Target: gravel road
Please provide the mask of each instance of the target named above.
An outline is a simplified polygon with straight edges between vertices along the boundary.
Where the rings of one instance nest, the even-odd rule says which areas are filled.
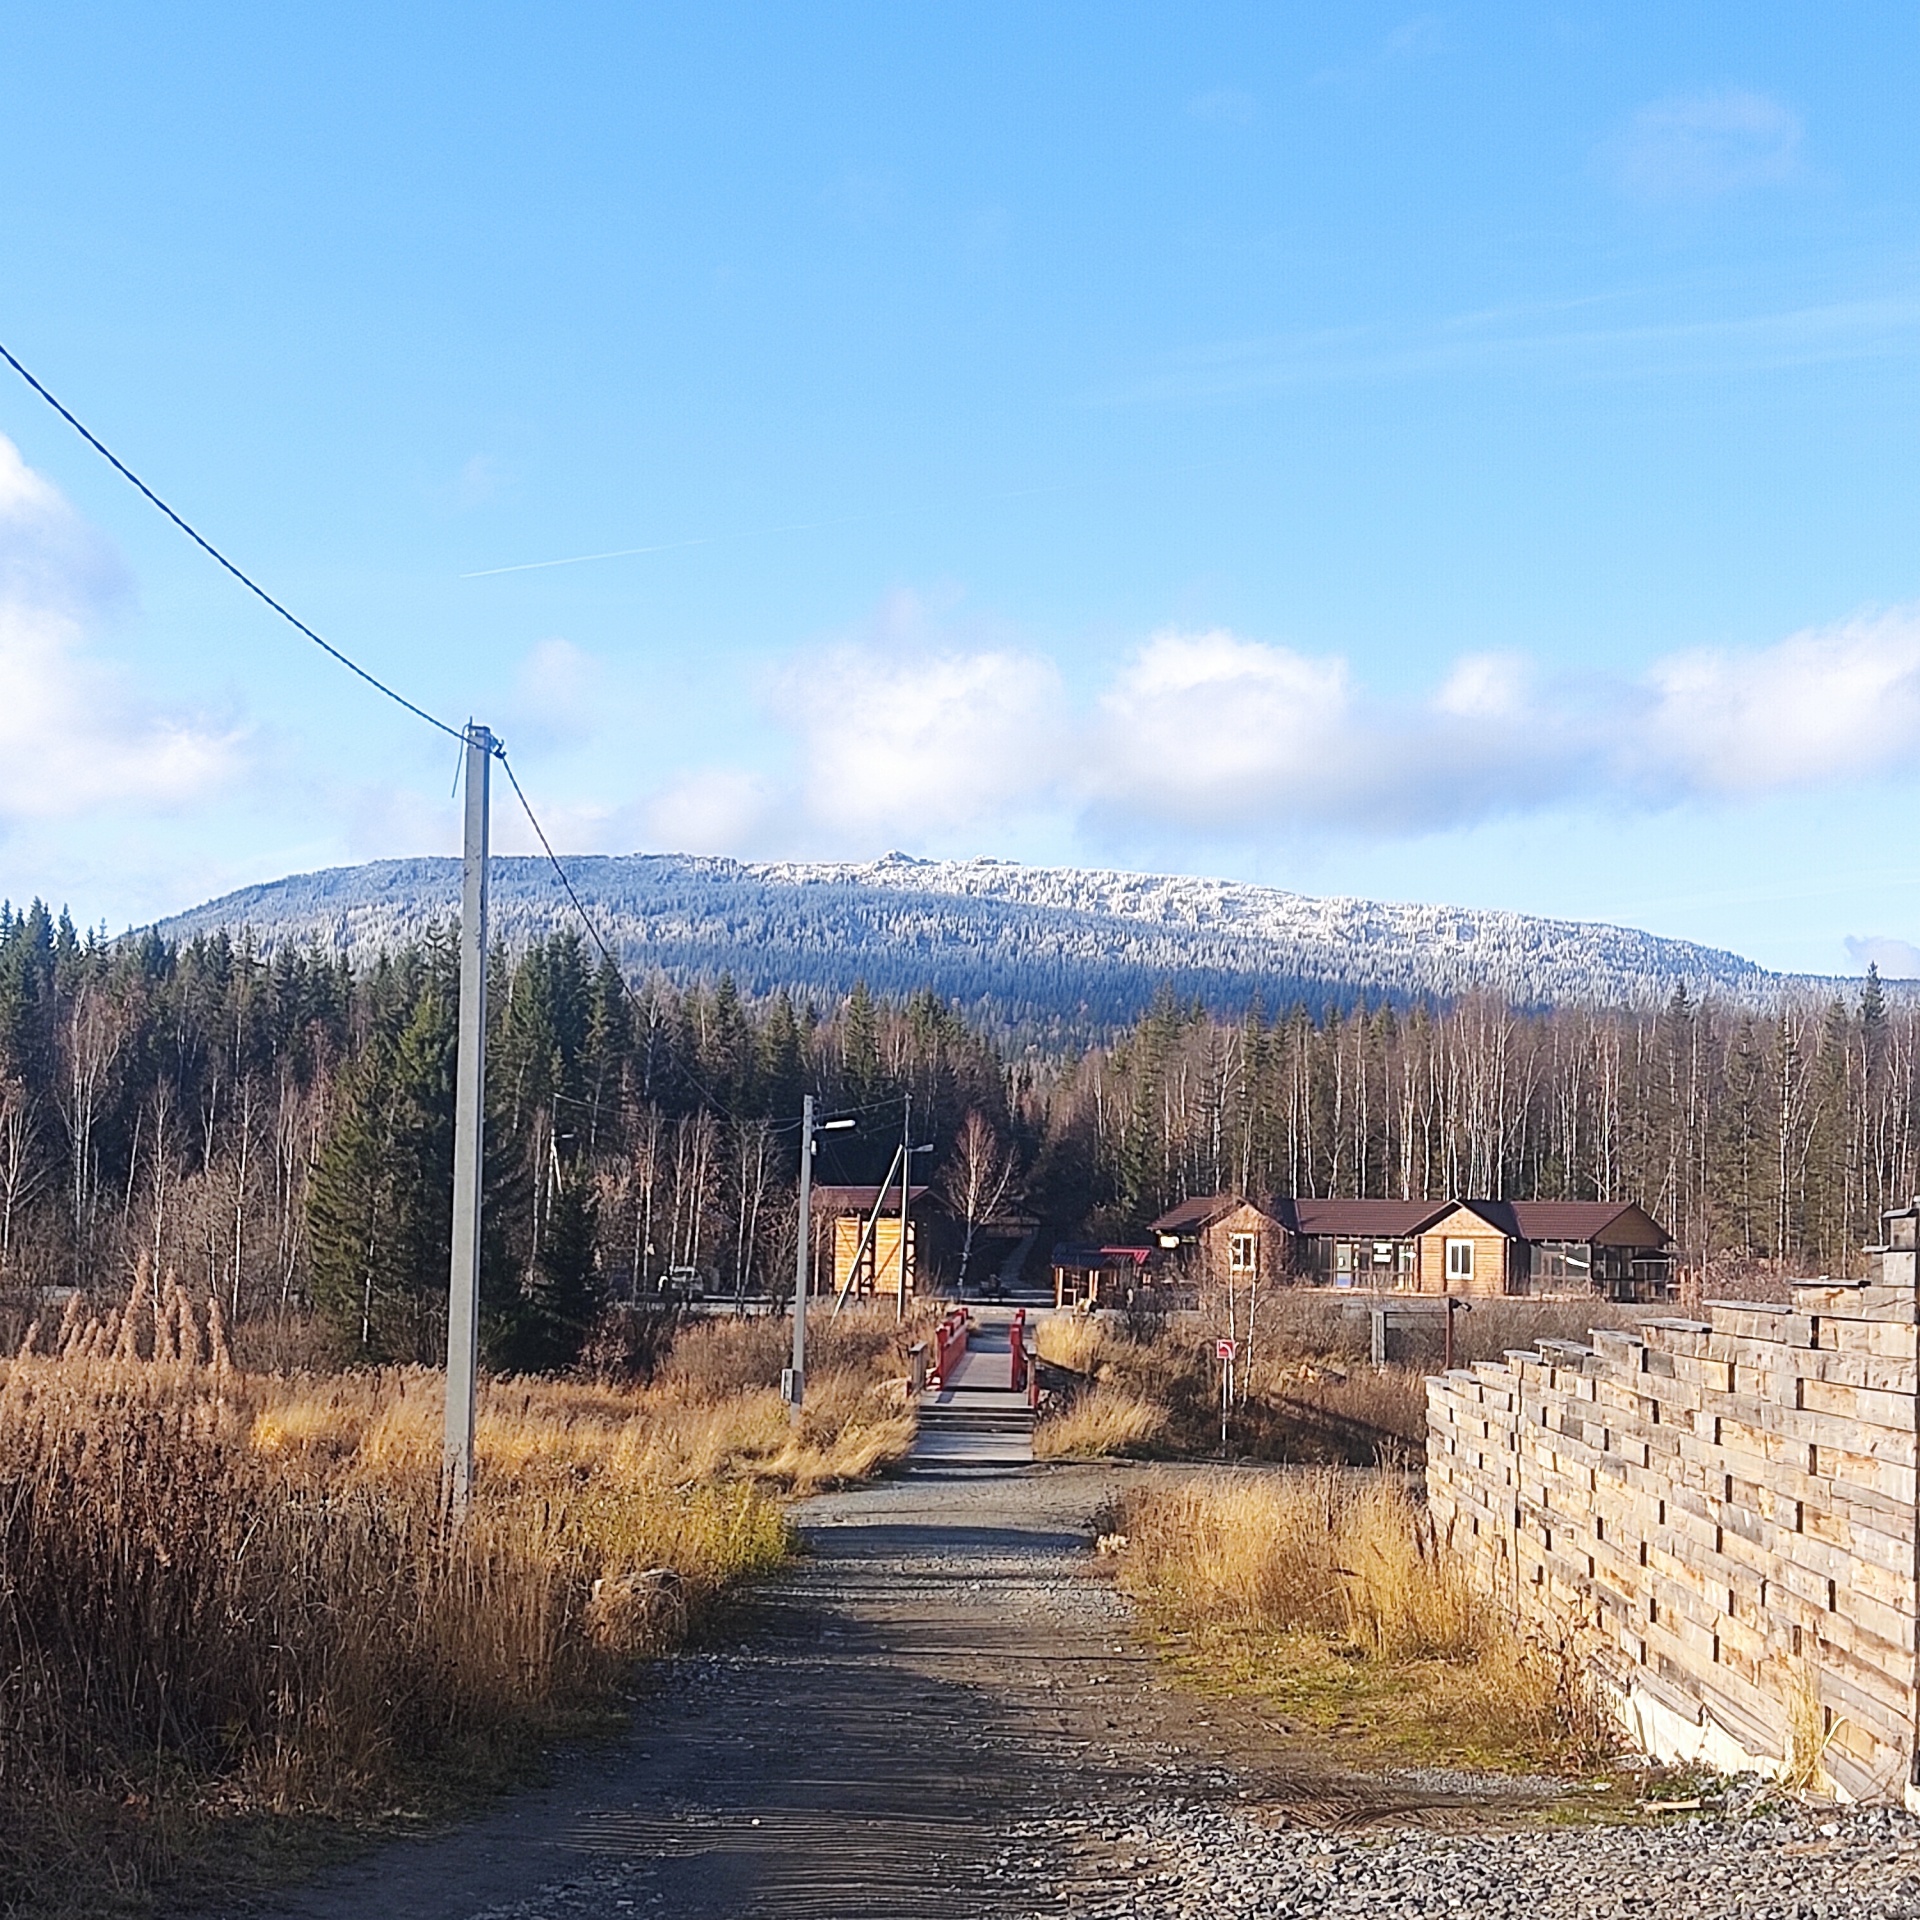
[[[810,1555],[763,1596],[744,1635],[724,1653],[692,1654],[664,1665],[627,1740],[565,1760],[551,1785],[453,1833],[388,1848],[272,1909],[277,1920],[603,1920],[660,1914],[695,1920],[972,1920],[972,1916],[1480,1916],[1683,1915],[1692,1920],[1857,1920],[1920,1916],[1920,1822],[1881,1812],[1597,1825],[1569,1819],[1579,1801],[1562,1783],[1488,1781],[1427,1771],[1359,1773],[1258,1706],[1204,1701],[1178,1690],[1136,1634],[1125,1602],[1092,1570],[1091,1520],[1142,1468],[1058,1467],[1009,1472],[933,1471],[808,1503],[798,1511]]]

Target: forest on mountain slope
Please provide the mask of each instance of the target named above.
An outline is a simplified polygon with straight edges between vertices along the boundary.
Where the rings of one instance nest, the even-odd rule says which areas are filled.
[[[1520,1012],[1492,1000],[1216,1018],[1167,994],[1109,1044],[1011,1052],[927,991],[882,1001],[860,986],[829,1003],[623,978],[564,932],[491,962],[484,1325],[492,1365],[544,1369],[576,1357],[609,1304],[634,1297],[676,1267],[697,1269],[710,1291],[758,1295],[789,1283],[795,1236],[796,1117],[805,1091],[864,1124],[821,1141],[820,1179],[879,1180],[899,1137],[903,1094],[936,1152],[916,1172],[952,1192],[1004,1161],[1006,1203],[1040,1219],[1039,1256],[1057,1238],[1133,1238],[1159,1210],[1195,1192],[1639,1199],[1676,1234],[1683,1263],[1712,1280],[1744,1270],[1846,1272],[1881,1214],[1919,1187],[1920,1008],[1891,1006],[1871,973],[1857,992],[1794,1001],[1765,1014],[1674,995],[1662,1010]],[[218,1296],[232,1322],[314,1325],[341,1358],[433,1360],[444,1338],[457,964],[451,925],[355,969],[315,948],[260,956],[226,938],[86,938],[38,904],[0,911],[0,1296],[24,1304],[52,1284],[118,1296],[139,1271]]]

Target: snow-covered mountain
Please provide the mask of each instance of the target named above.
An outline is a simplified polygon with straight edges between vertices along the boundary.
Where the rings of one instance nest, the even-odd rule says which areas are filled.
[[[754,863],[679,855],[581,856],[566,860],[567,874],[604,936],[631,969],[685,980],[731,973],[744,991],[795,988],[831,996],[863,978],[876,993],[900,995],[925,986],[1014,1026],[1095,1028],[1133,1016],[1164,982],[1219,1009],[1240,1009],[1257,992],[1269,1010],[1357,999],[1447,997],[1480,988],[1522,1005],[1647,1003],[1684,982],[1691,993],[1763,1005],[1796,984],[1735,954],[1619,927],[1477,910],[1318,897],[1227,881],[1026,866],[993,860],[927,861],[896,854],[868,863]],[[160,923],[166,937],[249,929],[259,949],[313,942],[359,959],[418,934],[457,909],[459,862],[424,858],[328,870],[242,890]],[[499,857],[492,870],[495,933],[515,945],[578,922],[544,859]]]

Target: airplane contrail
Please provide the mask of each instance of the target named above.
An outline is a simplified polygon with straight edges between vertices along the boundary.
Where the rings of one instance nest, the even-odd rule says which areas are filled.
[[[534,570],[566,566],[621,557],[651,554],[712,544],[712,536],[689,540],[540,561],[466,572],[457,577],[464,579],[474,579]]]

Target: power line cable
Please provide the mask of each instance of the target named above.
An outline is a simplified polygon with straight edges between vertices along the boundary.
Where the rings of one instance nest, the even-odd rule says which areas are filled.
[[[532,807],[504,747],[498,747],[497,756],[516,797],[573,910],[595,946],[616,975],[627,998],[636,1009],[641,1006],[640,998],[620,961],[586,907]],[[737,1112],[683,1062],[680,1069],[699,1094],[735,1124],[747,1124],[750,1118]],[[903,1096],[893,1097],[834,1110],[836,1115],[861,1115],[895,1106]],[[797,1126],[798,1122],[769,1121],[771,1131],[783,1132]]]
[[[640,999],[620,962],[581,899],[520,784],[510,759],[502,746],[497,756],[523,811],[575,914],[609,966],[613,969],[629,1001],[638,1010]],[[680,1068],[700,1095],[736,1124],[744,1124],[744,1118],[693,1073],[683,1062]]]
[[[123,461],[66,406],[1,342],[0,357],[89,445],[159,511],[237,581],[306,638],[372,688],[429,725],[467,745],[470,730],[451,725],[404,696],[309,627],[205,537]],[[503,743],[495,738],[490,751],[499,760],[523,810],[576,915],[620,981],[628,999],[638,1006],[638,997],[621,964],[584,905],[519,782]],[[741,1116],[689,1071],[688,1076],[700,1093],[729,1118],[740,1122]],[[883,1100],[847,1110],[861,1114],[893,1103]]]
[[[103,458],[163,514],[224,569],[289,624],[353,674],[410,713],[455,739],[466,740],[465,731],[444,721],[395,690],[304,623],[216,547],[121,460],[21,363],[5,345],[0,343],[0,357]]]

